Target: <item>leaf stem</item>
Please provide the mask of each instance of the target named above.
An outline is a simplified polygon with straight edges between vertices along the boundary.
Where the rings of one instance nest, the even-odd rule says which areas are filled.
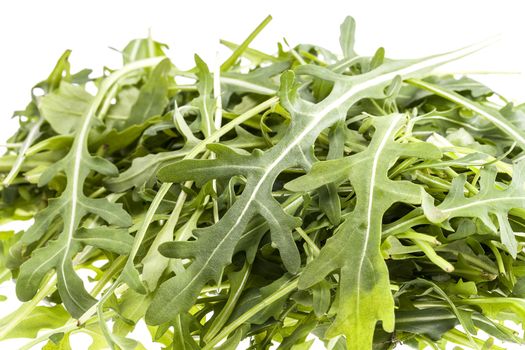
[[[118,281],[119,279],[116,280],[105,292],[100,299],[83,314],[78,320],[78,325],[81,325],[85,323],[97,312],[99,305],[103,305],[105,302],[111,295],[114,292],[118,285]]]
[[[435,265],[439,266],[440,268],[449,273],[454,271],[454,266],[447,261],[436,253],[435,251],[429,243],[425,241],[417,239],[411,239]]]
[[[119,256],[110,266],[104,273],[103,275],[92,290],[91,293],[92,296],[97,296],[116,273],[124,267],[126,260],[126,256]]]
[[[491,111],[487,108],[480,105],[475,102],[468,99],[455,92],[444,89],[434,84],[429,83],[422,80],[414,79],[409,79],[405,81],[412,85],[431,92],[450,101],[454,102],[461,106],[470,110],[480,115],[488,120],[495,125],[495,126],[506,134],[510,136],[523,148],[525,148],[525,135],[520,130],[520,129],[513,126],[507,121],[496,111]]]
[[[234,288],[236,289],[230,288],[230,293],[227,301],[224,306],[207,331],[203,338],[204,342],[208,342],[209,341],[218,334],[222,327],[227,321],[234,310],[237,303],[239,299],[250,276],[251,266],[245,263],[244,268],[238,273],[242,273],[242,277],[239,282],[239,284]]]
[[[2,183],[4,187],[8,187],[17,176],[26,157],[26,152],[35,140],[39,137],[40,133],[40,128],[44,120],[43,116],[40,116],[39,118],[31,128],[26,138],[20,147],[18,155],[13,165],[8,174]]]
[[[77,322],[73,320],[74,321],[70,321],[63,326],[52,330],[41,335],[22,346],[19,350],[28,350],[33,349],[34,346],[44,341],[49,339],[52,335],[59,333],[66,333],[78,331],[82,330]],[[102,318],[107,319],[112,317],[116,314],[113,310],[105,312]],[[97,319],[91,319],[86,322],[86,326],[97,322]]]
[[[312,250],[315,257],[319,255],[320,254],[320,250],[315,243],[301,227],[297,227],[296,230],[299,234],[305,241]]]
[[[226,71],[234,65],[237,60],[248,47],[255,38],[266,26],[272,19],[272,15],[268,15],[255,29],[243,42],[242,44],[235,49],[231,55],[221,66],[221,71]]]
[[[216,336],[208,343],[203,347],[203,350],[211,350],[214,346],[227,337],[240,326],[262,310],[280,299],[293,291],[297,289],[298,283],[298,279],[294,278],[288,282],[280,289],[257,304],[240,316],[227,326]]]
[[[193,158],[205,150],[206,145],[213,142],[247,120],[251,118],[270,107],[274,105],[279,101],[279,97],[272,97],[242,114],[225,125],[221,129],[217,130],[197,145],[183,159],[189,159]],[[126,263],[132,265],[135,257],[145,236],[147,230],[153,219],[153,217],[164,197],[173,183],[163,183],[154,198],[147,212],[142,225],[136,235],[132,249]],[[83,314],[78,321],[81,324],[87,321],[97,310],[97,306],[104,303],[112,292],[116,289],[118,285],[122,280],[122,274],[117,279],[104,294],[101,299]]]
[[[2,339],[21,322],[24,320],[43,299],[56,290],[56,276],[50,273],[37,293],[29,302],[23,304],[23,305],[8,316],[4,319],[9,319],[9,322],[3,326],[0,332],[0,339]],[[14,317],[11,320],[10,317]]]

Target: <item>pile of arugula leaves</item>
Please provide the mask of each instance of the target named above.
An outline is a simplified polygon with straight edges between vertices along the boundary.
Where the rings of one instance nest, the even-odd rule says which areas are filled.
[[[267,18],[241,45],[223,41],[233,54],[214,70],[196,55],[194,69],[181,71],[165,55],[166,46],[151,39],[134,40],[122,51],[124,67],[117,70],[106,68],[101,77],[92,77],[89,69],[72,74],[66,50],[47,79],[35,85],[27,109],[15,112],[21,127],[8,141],[8,150],[0,159],[0,224],[35,219],[26,232],[1,232],[0,282],[13,277],[21,307],[0,321],[0,338],[31,338],[23,350],[44,342],[44,349],[71,349],[70,334],[87,333],[93,340],[89,349],[143,349],[141,342],[129,335],[143,319],[153,340],[167,349],[310,349],[316,340],[329,349],[391,349],[401,343],[418,348],[445,349],[448,343],[476,349],[501,349],[493,340],[523,344],[523,339],[505,320],[525,325],[525,160],[525,105],[516,106],[469,77],[431,76],[431,69],[479,50],[484,44],[421,59],[394,60],[386,58],[382,47],[371,57],[358,55],[354,49],[354,20],[348,17],[341,26],[341,56],[311,44],[279,49],[273,56],[248,47],[271,18]],[[96,95],[89,94],[87,86],[96,85]]]

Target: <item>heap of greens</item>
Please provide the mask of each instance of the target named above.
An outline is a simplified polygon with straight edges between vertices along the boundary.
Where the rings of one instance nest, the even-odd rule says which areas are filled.
[[[275,56],[248,47],[268,21],[269,17],[240,45],[223,41],[233,54],[214,70],[196,55],[194,69],[181,71],[165,55],[165,45],[149,39],[134,40],[122,51],[124,67],[117,70],[106,68],[101,77],[92,77],[89,69],[72,74],[66,50],[47,79],[34,86],[28,106],[15,114],[20,128],[8,141],[8,150],[0,159],[1,192],[0,223],[35,219],[25,232],[1,231],[0,280],[15,279],[17,297],[25,303],[0,322],[0,338],[32,338],[23,349],[42,343],[45,349],[71,349],[70,334],[87,333],[93,341],[89,349],[144,349],[142,343],[129,334],[144,320],[152,340],[167,349],[311,349],[316,341],[333,350],[391,349],[401,343],[418,348],[444,349],[450,343],[477,349],[501,349],[493,340],[523,344],[523,340],[507,321],[525,325],[525,161],[520,160],[525,149],[525,105],[515,106],[483,85],[467,77],[430,75],[433,68],[478,50],[482,44],[431,57],[403,60],[387,59],[382,47],[372,56],[361,56],[354,51],[354,20],[348,17],[341,26],[341,56],[314,45],[280,46]],[[97,88],[94,96],[88,92],[90,85]]]

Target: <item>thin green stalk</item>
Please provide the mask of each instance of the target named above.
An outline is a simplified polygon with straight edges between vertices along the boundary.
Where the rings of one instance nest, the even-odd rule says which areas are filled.
[[[492,274],[498,275],[498,269],[488,264],[483,260],[477,258],[477,257],[467,254],[462,254],[462,255],[463,259],[464,259],[471,264]],[[461,254],[461,252],[453,249],[451,249],[447,246],[446,245],[442,245],[442,246],[435,248],[439,251],[452,253],[456,255],[457,255]]]
[[[384,107],[379,106],[379,105],[375,99],[369,99],[372,103],[382,115],[385,115],[389,114],[382,108]]]
[[[63,326],[52,330],[53,331],[46,332],[22,346],[19,350],[30,350],[34,348],[34,346],[38,345],[38,344],[47,340],[53,335],[58,333],[62,333],[66,334],[78,328],[78,326],[75,321],[70,321]]]
[[[443,339],[456,344],[472,347],[472,342],[468,339],[466,334],[456,329],[453,329],[443,334]],[[472,337],[472,341],[480,348],[481,348],[485,345],[485,341],[474,337]],[[494,345],[489,348],[492,350],[507,350],[503,348],[495,345]]]
[[[446,99],[456,103],[480,115],[488,120],[503,132],[508,135],[520,145],[520,147],[525,148],[525,136],[520,129],[512,125],[507,121],[496,111],[490,111],[475,102],[470,100],[455,92],[444,89],[434,84],[422,80],[414,79],[408,79],[405,81],[410,84],[433,93]]]
[[[110,266],[104,273],[100,279],[92,290],[90,294],[93,296],[97,296],[103,289],[107,283],[109,283],[116,273],[118,273],[124,267],[126,260],[126,256],[119,256]]]
[[[272,325],[270,329],[266,333],[265,339],[261,347],[263,349],[271,343],[274,336],[278,329],[283,326],[285,319],[289,317],[295,319],[299,321],[303,319],[308,316],[303,315],[299,315],[291,311],[297,306],[297,302],[291,302],[281,314],[278,320],[276,320],[274,325]]]
[[[3,143],[5,144],[0,144],[0,148],[17,149],[22,147],[23,143]]]
[[[231,121],[202,141],[189,152],[184,159],[192,159],[205,150],[206,145],[210,144],[236,127],[261,112],[274,105],[279,101],[278,97],[273,97],[254,107]],[[134,264],[133,261],[141,245],[146,233],[147,229],[153,220],[153,218],[164,197],[171,187],[172,183],[163,183],[154,198],[146,214],[142,224],[135,237],[134,244],[125,264]],[[85,323],[97,310],[98,305],[103,305],[106,300],[122,281],[122,274],[117,279],[104,294],[100,300],[98,301],[79,318],[79,323]]]
[[[2,183],[3,187],[8,187],[13,181],[16,177],[20,171],[22,166],[26,158],[26,153],[34,141],[39,137],[40,133],[40,128],[44,121],[43,115],[39,117],[39,118],[31,128],[29,132],[21,146],[18,152],[18,155],[14,163]]]
[[[474,186],[468,182],[465,182],[465,188],[469,191],[471,195],[475,195],[475,194],[479,193],[479,190]],[[444,170],[446,174],[452,178],[453,179],[458,176],[459,176],[459,174],[449,167],[446,167]]]
[[[425,241],[416,239],[411,239],[423,252],[428,258],[431,261],[445,271],[449,273],[454,272],[454,266],[447,261],[445,259],[438,255],[429,243]]]
[[[108,327],[105,319],[103,316],[103,308],[101,303],[97,309],[97,318],[99,326],[105,339],[111,350],[117,350],[116,345],[113,340],[111,332]]]
[[[12,273],[11,272],[9,269],[6,269],[1,272],[0,273],[0,281],[1,281]]]
[[[113,293],[118,286],[118,278],[105,292],[99,300],[92,306],[79,318],[77,322],[80,326],[84,324],[97,312],[99,305],[104,305],[104,304],[107,300]]]
[[[278,62],[279,58],[276,57],[255,49],[248,47],[244,50],[244,55],[247,56],[254,56],[258,57],[263,60],[273,62]],[[227,47],[232,50],[233,50],[237,49],[240,45],[234,43],[223,39],[220,39],[220,44],[221,44]]]
[[[408,231],[403,233],[397,234],[396,235],[397,238],[401,238],[415,240],[424,241],[432,244],[433,245],[439,245],[442,243],[435,237],[430,235],[424,234],[411,230]]]
[[[320,254],[320,250],[315,243],[301,227],[297,227],[296,230],[299,234],[305,241],[312,250],[314,257],[318,256]]]
[[[0,339],[3,339],[7,334],[21,323],[38,305],[41,301],[56,290],[56,277],[53,273],[49,273],[45,279],[41,287],[37,293],[30,301],[25,303],[11,314],[4,318],[9,320],[0,330]]]
[[[418,162],[418,158],[407,158],[394,167],[392,169],[389,175],[390,178],[395,178],[400,174],[407,169],[412,165],[417,162]]]
[[[259,312],[288,294],[297,289],[298,282],[297,278],[291,280],[281,287],[278,291],[266,298],[262,301],[254,306],[243,314],[234,320],[227,326],[216,336],[212,339],[204,346],[203,350],[211,350],[214,346],[227,337],[239,327]]]
[[[448,191],[451,185],[450,183],[440,178],[427,175],[420,171],[416,171],[415,174],[416,178],[422,182],[443,191]]]
[[[221,68],[219,64],[219,56],[217,53],[216,61],[216,65],[214,70],[213,81],[213,92],[216,106],[214,118],[214,123],[215,129],[219,129],[222,124],[222,114],[223,114],[221,90]],[[219,213],[217,200],[214,196],[213,201],[213,217],[215,223],[219,221]],[[213,192],[217,193],[217,180],[213,178],[212,183]],[[215,154],[211,152],[210,157],[212,159],[216,158]],[[216,140],[219,141],[219,139]]]
[[[97,118],[102,120],[106,115],[108,111],[111,106],[113,98],[115,97],[118,91],[119,86],[118,84],[114,84],[110,89],[106,95],[106,97],[100,110],[97,116]]]
[[[288,43],[286,39],[283,39],[293,57],[300,63],[298,64],[305,65],[306,63],[304,60],[294,48]]]
[[[230,293],[227,301],[224,306],[207,331],[203,338],[204,342],[207,343],[217,335],[232,313],[237,303],[243,292],[249,277],[250,277],[251,267],[246,262],[242,271],[243,273],[242,278],[239,284],[236,289],[230,289]]]
[[[185,85],[171,85],[169,88],[170,91],[197,91],[197,86],[192,84],[187,84]]]
[[[256,28],[243,42],[242,44],[235,49],[231,55],[221,66],[221,71],[226,71],[234,65],[237,60],[243,53],[247,49],[250,44],[255,38],[266,26],[272,19],[272,18],[269,14]]]
[[[505,275],[506,275],[506,271],[504,263],[500,252],[497,248],[494,243],[496,242],[492,241],[491,241],[487,244],[489,248],[490,248],[496,259],[496,261],[500,274]]]
[[[212,285],[208,286],[207,284],[201,291],[201,295],[202,293],[215,292],[219,287],[219,285]],[[226,282],[221,283],[220,286],[221,289],[229,289],[230,287],[230,283],[226,281]]]
[[[80,325],[74,320],[67,322],[64,326],[52,330],[41,335],[22,346],[19,350],[31,350],[35,346],[44,341],[48,340],[52,335],[60,333],[65,333],[63,334],[72,333],[78,331],[82,331],[81,325]],[[116,315],[116,311],[111,310],[104,313],[102,317],[106,320],[111,318]],[[86,326],[96,323],[99,320],[95,319],[90,319],[83,325]]]

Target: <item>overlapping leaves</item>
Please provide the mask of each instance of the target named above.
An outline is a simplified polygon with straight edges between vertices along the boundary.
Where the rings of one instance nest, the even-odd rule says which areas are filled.
[[[376,321],[381,321],[385,331],[392,332],[394,328],[394,301],[391,294],[387,267],[380,252],[382,218],[386,210],[396,202],[421,203],[423,188],[409,181],[393,181],[388,178],[388,172],[399,157],[417,157],[421,159],[439,159],[442,153],[434,146],[427,143],[416,143],[406,144],[395,142],[395,137],[404,123],[402,114],[373,119],[375,131],[367,150],[350,157],[315,163],[310,173],[287,184],[286,187],[292,190],[311,190],[330,182],[340,183],[349,178],[357,198],[354,210],[321,250],[319,257],[308,265],[299,280],[299,288],[308,288],[322,281],[324,277],[335,270],[340,270],[340,277],[338,293],[338,314],[328,336],[346,334],[348,349],[371,348]]]
[[[121,245],[129,245],[131,238],[126,232],[105,229],[85,230],[81,235],[77,232],[82,220],[88,213],[96,215],[109,224],[119,227],[131,226],[131,218],[120,204],[113,203],[104,198],[90,198],[84,194],[84,182],[92,170],[107,176],[114,176],[118,174],[118,170],[113,164],[101,157],[92,156],[87,149],[87,138],[92,120],[91,109],[86,108],[69,153],[62,159],[46,170],[40,177],[39,185],[43,186],[49,183],[58,173],[63,172],[67,179],[67,186],[58,198],[50,200],[49,205],[36,216],[35,222],[19,242],[28,246],[44,236],[48,227],[59,219],[63,228],[56,238],[47,245],[34,251],[30,259],[21,265],[17,286],[17,296],[24,301],[30,300],[35,294],[42,280],[49,271],[54,269],[57,274],[59,293],[64,304],[73,317],[80,317],[96,300],[84,289],[82,281],[74,271],[72,260],[84,245],[91,245],[122,253]],[[69,95],[63,98],[69,99]]]
[[[149,38],[134,40],[122,51],[124,67],[92,80],[87,70],[70,75],[67,50],[48,79],[38,84],[26,110],[16,112],[22,126],[8,142],[8,153],[0,159],[1,187],[0,222],[36,218],[32,227],[19,235],[9,230],[1,234],[0,282],[14,275],[20,300],[30,300],[0,322],[0,337],[36,337],[28,346],[47,340],[46,349],[75,347],[75,332],[84,332],[94,339],[89,348],[138,349],[151,346],[131,339],[145,318],[152,340],[169,349],[234,349],[247,340],[252,348],[267,349],[277,342],[282,349],[311,349],[313,333],[329,349],[388,349],[400,342],[416,347],[446,348],[448,342],[474,347],[492,345],[476,337],[478,329],[502,341],[523,342],[501,320],[523,323],[525,273],[522,248],[525,227],[523,173],[523,107],[488,99],[492,90],[470,79],[427,75],[435,67],[479,49],[480,45],[417,60],[390,60],[382,47],[369,57],[359,55],[354,48],[355,21],[348,17],[341,26],[342,57],[315,45],[299,45],[272,56],[248,47],[270,18],[266,18],[242,44],[224,43],[234,52],[219,68],[213,70],[197,55],[194,69],[180,71],[164,55],[166,46]],[[86,91],[85,83],[94,83],[99,91],[94,97]],[[88,280],[77,277],[78,268],[90,270]],[[195,80],[181,85],[179,77]],[[53,304],[36,306],[44,299]]]
[[[464,192],[466,177],[461,175],[454,179],[447,197],[436,207],[428,197],[423,207],[426,216],[431,222],[438,223],[458,217],[466,217],[477,218],[495,233],[499,232],[501,241],[507,248],[512,257],[516,258],[518,250],[518,244],[508,217],[510,209],[521,208],[525,207],[525,188],[523,178],[525,167],[525,162],[521,161],[513,166],[513,180],[508,186],[500,184],[503,188],[498,189],[496,180],[497,172],[493,167],[481,171],[479,192],[470,197],[465,197]]]
[[[292,273],[297,272],[300,264],[299,255],[290,231],[300,223],[283,212],[276,200],[272,198],[271,193],[275,179],[283,170],[296,166],[308,169],[313,161],[310,152],[310,148],[321,131],[345,117],[346,110],[363,98],[384,98],[384,90],[397,75],[418,76],[435,66],[448,61],[460,53],[453,54],[413,61],[390,61],[367,73],[349,77],[313,65],[299,67],[295,73],[332,81],[334,85],[330,94],[321,102],[313,104],[301,98],[292,72],[284,73],[281,79],[281,102],[292,116],[292,122],[287,132],[277,144],[266,152],[255,151],[249,156],[239,155],[223,146],[209,146],[212,151],[218,154],[218,160],[190,160],[176,163],[161,170],[158,175],[163,181],[178,182],[186,180],[197,180],[202,183],[213,178],[226,178],[236,175],[242,175],[248,179],[242,195],[226,213],[216,225],[200,230],[196,242],[174,242],[173,257],[182,258],[194,258],[192,264],[181,274],[172,278],[161,287],[149,311],[150,321],[156,323],[164,322],[190,307],[204,284],[221,276],[223,268],[230,262],[236,245],[249,222],[257,214],[263,216],[270,224],[273,242],[280,251],[285,266]]]

